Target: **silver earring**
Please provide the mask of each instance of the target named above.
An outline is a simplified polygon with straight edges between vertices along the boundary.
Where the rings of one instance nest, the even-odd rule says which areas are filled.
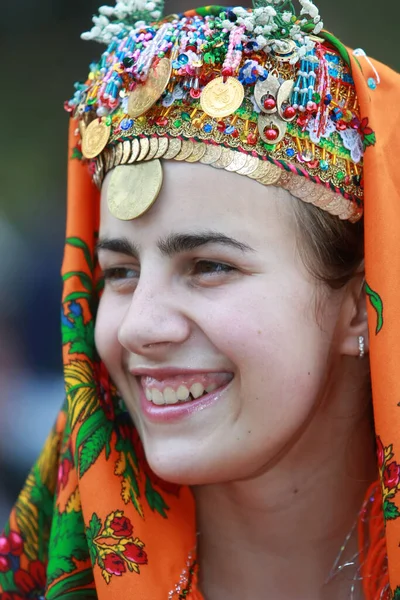
[[[360,336],[358,337],[359,353],[359,357],[360,359],[364,358],[365,354],[365,343],[364,336]]]

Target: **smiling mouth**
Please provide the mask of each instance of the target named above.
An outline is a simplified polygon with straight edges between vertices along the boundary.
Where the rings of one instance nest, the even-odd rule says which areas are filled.
[[[171,377],[166,380],[161,381],[148,376],[141,376],[140,382],[147,400],[151,403],[158,406],[183,404],[192,402],[210,394],[216,390],[226,386],[233,378],[233,373],[211,373],[207,374],[202,374]]]

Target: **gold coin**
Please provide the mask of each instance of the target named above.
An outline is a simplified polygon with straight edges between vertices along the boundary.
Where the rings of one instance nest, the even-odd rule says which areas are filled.
[[[157,153],[158,149],[158,137],[154,137],[149,139],[149,151],[144,160],[147,161],[154,159]]]
[[[226,167],[226,170],[232,172],[237,172],[242,168],[244,167],[247,161],[247,155],[243,153],[239,152],[235,152],[234,155],[232,162]]]
[[[144,84],[138,84],[136,88],[130,93],[128,103],[128,114],[134,118],[146,113],[157,101],[161,96],[168,84],[170,79],[172,67],[171,62],[168,58],[162,58],[155,67],[150,69],[147,79]]]
[[[148,138],[144,137],[143,138],[139,138],[140,151],[138,156],[136,160],[139,162],[143,161],[147,155],[149,151],[150,147],[150,142]]]
[[[206,151],[204,155],[199,161],[203,164],[211,164],[215,162],[215,161],[219,159],[222,153],[222,147],[217,145],[209,144],[207,144],[206,149]]]
[[[110,213],[115,217],[121,220],[131,220],[139,217],[149,210],[157,198],[161,189],[163,177],[161,164],[159,160],[153,160],[148,162],[143,162],[132,165],[121,165],[115,168],[111,175],[107,191],[107,200]]]
[[[220,156],[217,160],[210,164],[214,167],[216,168],[225,169],[232,163],[234,158],[234,153],[231,149],[223,148]]]
[[[238,174],[243,175],[248,175],[253,172],[254,172],[258,165],[259,161],[258,157],[247,155],[247,158],[246,163],[241,169],[237,171]]]
[[[123,155],[123,150],[122,143],[117,143],[117,145],[115,147],[115,151],[114,166],[117,166],[121,164],[121,160]]]
[[[180,152],[182,144],[181,140],[177,138],[172,138],[170,139],[169,140],[169,145],[163,157],[166,160],[175,158],[176,155]]]
[[[164,156],[168,149],[169,142],[168,144],[168,138],[158,138],[158,149],[154,157],[154,159],[158,159]]]
[[[113,164],[112,160],[113,156],[112,152],[112,148],[107,148],[104,152],[104,157],[105,171],[106,173],[112,168]]]
[[[223,77],[218,77],[207,84],[203,90],[199,100],[203,111],[208,115],[214,118],[224,118],[234,113],[242,104],[244,97],[244,90],[243,86],[238,80],[233,77],[228,77],[225,83]]]
[[[275,185],[279,182],[280,178],[280,173],[281,169],[275,165],[271,165],[271,167],[270,172],[261,178],[257,180],[264,185]]]
[[[194,144],[192,141],[183,140],[182,142],[182,146],[180,151],[174,158],[174,160],[180,161],[184,161],[185,160],[191,155],[193,150]]]
[[[187,159],[186,157],[186,161],[192,163],[200,161],[201,159],[204,155],[206,151],[207,146],[203,143],[199,142],[195,142],[194,145],[193,150],[191,154]]]
[[[248,177],[252,179],[260,180],[261,179],[268,178],[270,174],[273,167],[275,167],[272,163],[259,159],[259,163],[256,169],[252,172],[248,174]],[[277,168],[279,169],[279,167],[276,167]]]
[[[111,133],[111,127],[101,120],[96,119],[90,123],[84,132],[82,142],[82,153],[85,158],[90,159],[94,158],[102,152],[108,143]]]
[[[130,143],[131,143],[131,153],[130,157],[127,162],[127,164],[132,164],[136,162],[138,156],[140,151],[140,147],[139,140],[138,138],[134,138]]]
[[[122,143],[123,149],[122,157],[121,158],[121,164],[126,164],[128,161],[131,155],[131,142],[128,140],[127,140]]]

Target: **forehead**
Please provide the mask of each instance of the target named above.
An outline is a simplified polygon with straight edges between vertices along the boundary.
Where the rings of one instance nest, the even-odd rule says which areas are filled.
[[[272,186],[265,186],[244,176],[197,163],[190,164],[173,161],[162,161],[163,175],[163,183],[157,199],[150,209],[140,217],[129,221],[123,221],[114,217],[108,209],[109,184],[112,171],[108,174],[104,181],[101,194],[101,208],[100,235],[116,234],[125,235],[134,232],[145,236],[157,231],[158,236],[170,231],[207,228],[223,228],[231,233],[245,233],[251,236],[279,234],[293,229],[293,213],[290,205],[292,198],[286,190]]]

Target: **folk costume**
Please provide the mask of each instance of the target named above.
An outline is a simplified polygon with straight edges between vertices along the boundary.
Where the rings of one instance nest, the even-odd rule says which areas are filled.
[[[359,571],[365,600],[400,598],[400,321],[398,314],[400,259],[400,211],[397,157],[400,153],[399,118],[400,76],[360,51],[350,51],[324,29],[317,7],[309,0],[300,0],[301,10],[297,15],[291,0],[268,0],[252,9],[211,6],[164,18],[158,3],[126,0],[113,7],[103,6],[86,38],[107,44],[85,82],[75,84],[75,95],[65,106],[70,115],[67,234],[63,267],[64,290],[61,315],[66,400],[43,451],[32,470],[0,538],[0,595],[3,600],[42,598],[50,600],[138,598],[142,600],[202,599],[197,582],[195,505],[190,489],[162,481],[150,470],[133,423],[96,352],[93,336],[96,309],[102,286],[95,254],[99,217],[99,189],[107,172],[113,172],[110,182],[117,191],[109,200],[110,211],[120,219],[135,219],[151,207],[162,184],[162,160],[198,162],[255,179],[262,185],[282,186],[298,198],[353,224],[364,218],[366,279],[370,336],[370,359],[380,481],[371,486],[359,514]],[[131,173],[137,183],[128,194],[123,192],[126,173]]]

